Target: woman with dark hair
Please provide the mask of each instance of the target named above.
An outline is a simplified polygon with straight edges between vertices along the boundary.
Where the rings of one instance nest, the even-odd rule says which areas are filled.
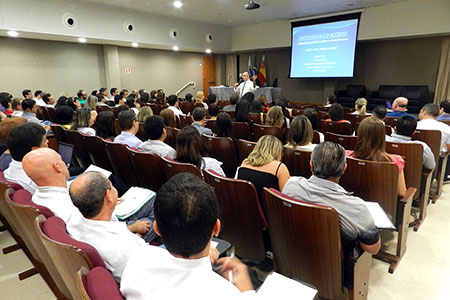
[[[324,121],[330,122],[330,121],[342,123],[349,123],[349,121],[344,119],[344,110],[341,104],[337,103],[335,103],[331,105],[328,111],[329,116],[330,118]]]
[[[304,115],[305,116],[308,118],[311,124],[314,131],[317,131],[318,129],[318,115],[316,110],[312,108],[309,108],[305,110]],[[319,139],[321,143],[324,142],[324,137],[323,133],[319,132],[318,131],[319,135],[320,139]]]
[[[220,110],[220,107],[217,105],[213,104],[208,107],[208,113],[210,114],[210,118],[208,119],[212,120],[216,120],[218,114]]]
[[[300,115],[295,117],[291,125],[288,136],[288,142],[286,147],[299,150],[310,151],[314,150],[316,144],[312,144],[313,134],[314,134],[311,123],[307,117],[303,115]]]
[[[191,103],[193,102],[193,95],[190,93],[189,93],[185,95],[185,101]]]
[[[174,113],[171,109],[166,108],[161,111],[159,115],[162,117],[165,125],[166,126],[174,128],[176,127],[176,117]]]
[[[222,162],[210,157],[207,157],[208,153],[208,149],[200,135],[197,129],[189,125],[183,128],[179,133],[177,138],[176,155],[176,161],[193,164],[200,168],[200,170],[209,169],[225,177],[226,176],[224,172],[221,167]]]
[[[115,120],[114,113],[111,111],[101,111],[98,115],[96,121],[95,120],[96,135],[104,139],[114,140],[115,136],[116,136],[115,131]]]
[[[249,123],[249,125],[253,124],[253,122],[249,117],[249,102],[246,100],[239,100],[237,104],[236,105],[235,120],[233,121],[238,122],[245,122]]]
[[[118,94],[119,95],[115,95],[114,98],[115,103],[115,107],[118,107],[125,104],[124,103],[122,96]]]
[[[74,110],[81,108],[81,105],[78,99],[79,98],[62,96],[60,97],[59,97],[57,102],[55,106],[55,110],[56,109],[62,106],[69,106]]]
[[[71,130],[76,130],[83,134],[94,136],[96,135],[96,131],[92,128],[91,127],[94,123],[96,119],[97,115],[96,111],[92,111],[88,108],[81,108],[77,110],[76,110],[74,114],[73,124],[72,125]]]
[[[55,116],[57,123],[58,124],[67,129],[70,129],[72,123],[74,112],[74,110],[69,106],[62,106],[58,108],[57,108],[55,112]]]
[[[251,111],[249,112],[254,113],[258,113],[258,114],[262,113],[262,104],[259,100],[255,100],[251,105]]]
[[[216,119],[215,130],[217,138],[218,137],[232,137],[232,121],[230,116],[228,113],[222,112],[223,113],[219,113]]]
[[[252,92],[248,92],[244,94],[241,98],[241,100],[247,100],[250,106],[252,104],[255,98],[255,96]]]

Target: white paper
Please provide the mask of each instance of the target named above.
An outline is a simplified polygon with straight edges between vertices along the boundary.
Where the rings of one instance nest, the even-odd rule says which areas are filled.
[[[98,172],[102,174],[106,177],[109,178],[109,176],[113,173],[109,171],[99,167],[91,164],[85,171],[84,173],[92,171]]]
[[[217,248],[217,246],[219,243],[215,241],[212,240],[210,243],[210,246],[214,248]]]
[[[395,227],[389,218],[381,207],[378,202],[371,202],[365,201],[366,206],[370,212],[374,220],[374,222],[377,228],[384,229],[395,229]]]
[[[271,273],[268,276],[257,292],[257,298],[272,299],[291,299],[306,300],[310,300],[314,299],[318,291],[315,289],[275,272]]]
[[[131,187],[121,198],[123,201],[119,204],[116,207],[113,214],[122,219],[127,217],[138,211],[145,203],[155,196],[155,192],[148,189],[137,187]]]

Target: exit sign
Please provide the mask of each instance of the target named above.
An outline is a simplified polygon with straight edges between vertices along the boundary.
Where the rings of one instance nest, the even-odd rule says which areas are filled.
[[[125,67],[125,73],[131,73],[131,67],[127,67],[126,69]]]

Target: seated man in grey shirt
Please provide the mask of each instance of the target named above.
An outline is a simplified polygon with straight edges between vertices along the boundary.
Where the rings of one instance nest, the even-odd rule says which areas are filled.
[[[230,100],[230,104],[224,107],[222,110],[228,112],[235,112],[236,108],[236,103],[238,102],[239,98],[239,94],[234,93],[234,94],[231,95],[229,99]]]
[[[163,118],[157,115],[154,115],[147,118],[144,124],[144,129],[149,139],[141,144],[138,148],[140,151],[157,154],[162,157],[167,157],[175,160],[175,150],[170,146],[164,143],[164,141],[166,138],[166,131],[164,123]]]
[[[213,135],[213,133],[210,129],[205,127],[206,121],[206,113],[205,109],[201,108],[197,107],[199,108],[194,109],[192,116],[193,122],[191,125],[199,131],[200,135],[204,135],[203,134],[211,136]]]
[[[429,146],[425,143],[421,141],[413,141],[411,137],[415,131],[417,126],[417,121],[414,117],[408,116],[404,116],[399,118],[396,125],[395,129],[395,133],[390,136],[386,135],[386,142],[403,143],[417,143],[423,145],[423,164],[425,168],[430,169],[435,169],[435,159],[433,154]]]
[[[284,186],[282,193],[294,198],[316,204],[328,206],[334,208],[338,212],[339,216],[343,247],[345,255],[349,255],[357,244],[364,250],[372,254],[376,254],[379,250],[381,245],[378,228],[375,225],[371,214],[364,203],[363,199],[353,196],[338,184],[340,178],[344,173],[347,166],[346,162],[345,151],[343,147],[333,142],[325,142],[316,146],[311,155],[311,166],[313,175],[308,179],[301,177],[291,177]]]

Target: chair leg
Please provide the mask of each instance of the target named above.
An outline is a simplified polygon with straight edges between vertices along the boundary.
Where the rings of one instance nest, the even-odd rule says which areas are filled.
[[[349,300],[366,300],[368,296],[368,291],[370,272],[372,255],[367,252],[363,252],[363,254],[359,257],[357,262],[354,266],[353,273],[354,273],[353,277],[354,279],[353,286],[353,290],[349,290]]]
[[[14,244],[14,245],[6,247],[2,249],[3,254],[5,255],[7,254],[15,251],[21,249],[21,245],[17,244]]]
[[[34,267],[30,269],[25,271],[18,274],[18,277],[20,281],[24,280],[39,273],[39,270],[35,267]]]
[[[0,232],[6,231],[7,229],[7,227],[3,225],[1,226],[0,227]]]
[[[446,168],[448,157],[448,155],[444,155],[446,156],[441,156],[439,159],[439,163],[438,165],[436,179],[437,177],[437,183],[436,194],[431,194],[432,199],[432,203],[435,204],[439,198],[442,192],[442,189],[445,176]]]
[[[432,178],[432,173],[422,174],[422,180],[421,189],[422,187],[421,196],[421,202],[419,212],[419,218],[414,227],[414,231],[417,232],[420,227],[423,223],[425,219],[427,212],[428,200],[430,196],[430,192],[431,184],[433,177]]]

